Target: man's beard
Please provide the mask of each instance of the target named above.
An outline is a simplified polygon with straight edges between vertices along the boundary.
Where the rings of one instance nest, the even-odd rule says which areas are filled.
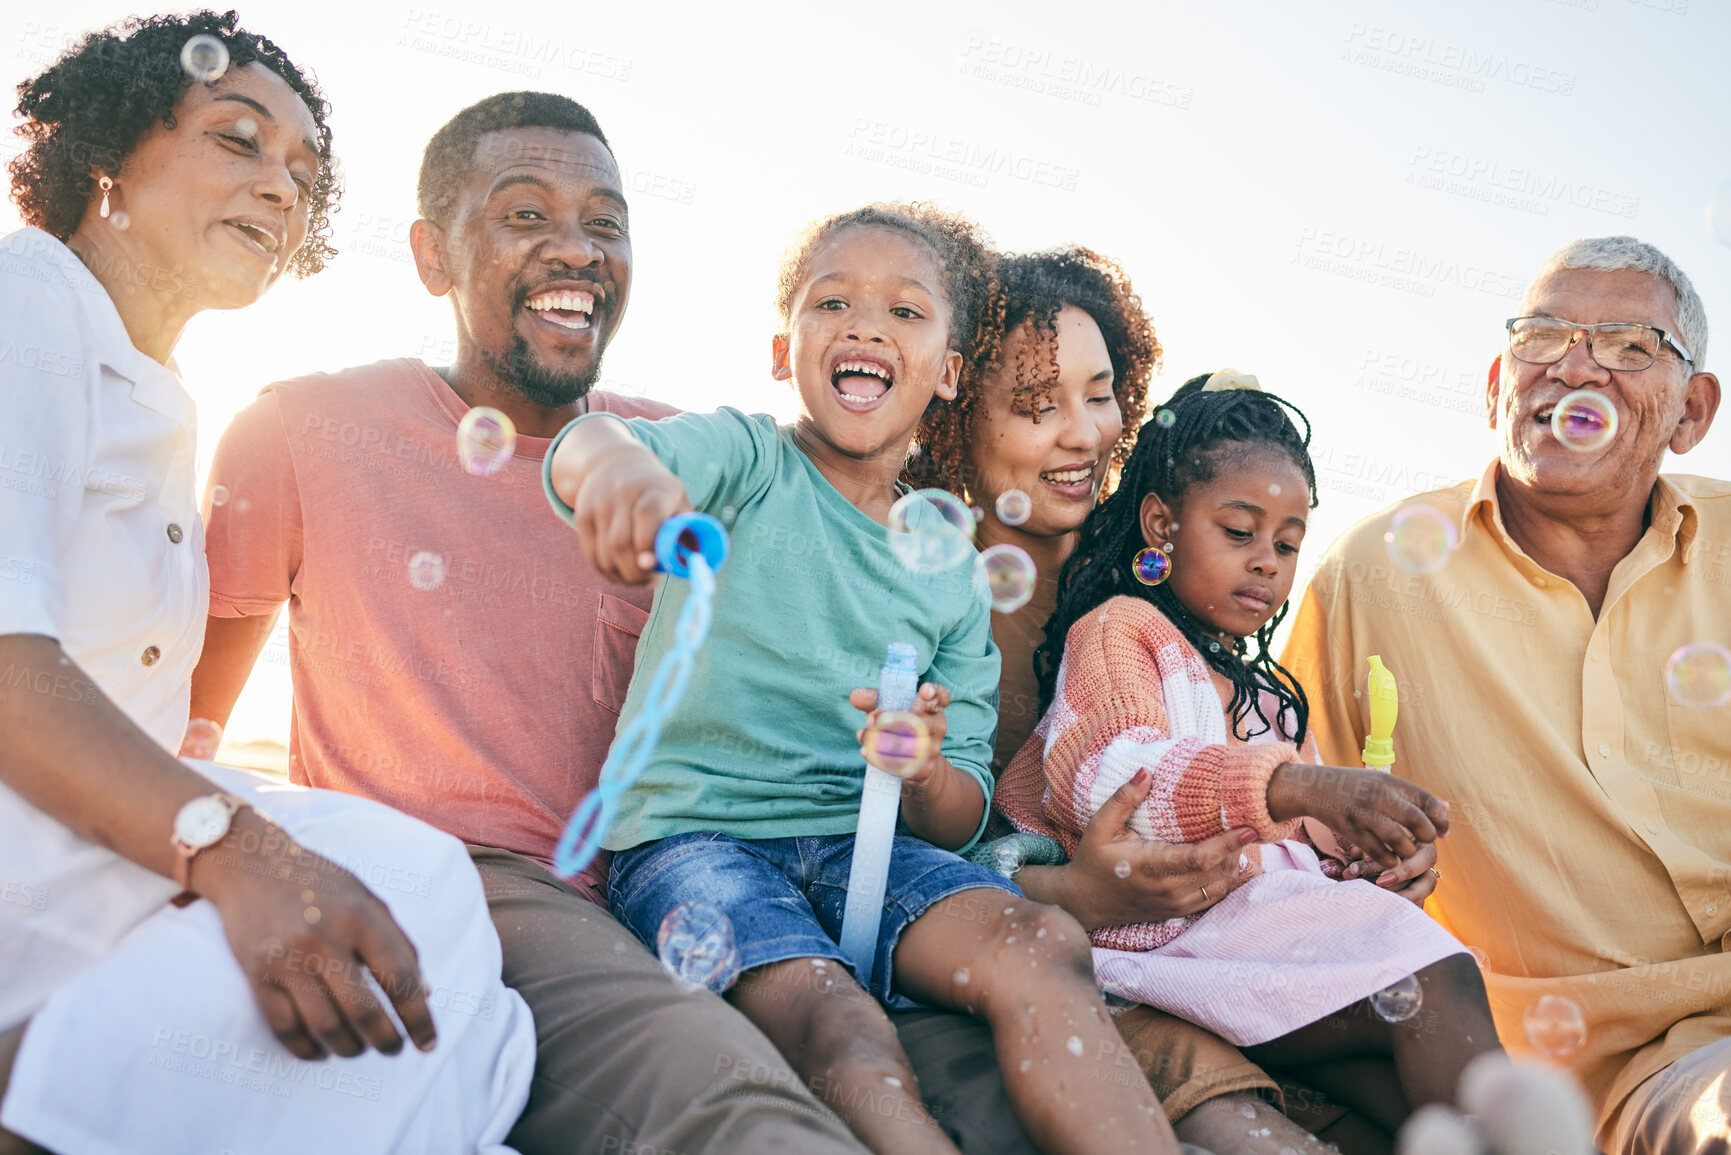
[[[572,405],[588,393],[600,377],[601,361],[599,356],[587,371],[561,372],[547,369],[536,362],[525,339],[513,332],[508,350],[502,355],[490,349],[482,350],[483,359],[491,371],[502,381],[514,388],[531,402],[544,408],[555,409]]]

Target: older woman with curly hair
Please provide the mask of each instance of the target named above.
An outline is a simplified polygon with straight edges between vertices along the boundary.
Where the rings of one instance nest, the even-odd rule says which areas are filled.
[[[1029,737],[1041,716],[1034,660],[1056,601],[1058,578],[1090,510],[1112,487],[1149,411],[1148,389],[1163,353],[1152,324],[1123,269],[1103,255],[1079,247],[1005,257],[1001,267],[1001,334],[996,355],[966,368],[957,401],[928,411],[905,476],[912,484],[945,487],[975,507],[981,548],[1010,543],[1028,552],[1037,575],[1027,604],[993,616],[993,634],[1003,662],[994,768],[1001,771]],[[970,856],[1011,873],[1028,897],[1063,907],[1087,928],[1181,917],[1216,902],[1238,882],[1244,831],[1234,830],[1200,844],[1179,845],[1143,840],[1127,823],[1150,786],[1127,785],[1096,814],[1073,860],[1065,861],[1058,844],[1017,834],[981,845]],[[1222,1152],[1321,1152],[1323,1146],[1273,1105],[1282,1100],[1311,1127],[1342,1126],[1330,1139],[1386,1141],[1386,1136],[1362,1135],[1355,1117],[1341,1125],[1337,1108],[1308,1112],[1322,1097],[1289,1081],[1284,1087],[1222,1039],[1192,1024],[1142,1005],[1121,1012],[1116,1022],[1127,1043],[1124,1060],[1138,1065],[1152,1082],[1181,1141]]]
[[[184,326],[199,311],[249,306],[285,272],[315,273],[332,253],[324,239],[336,195],[326,105],[315,84],[271,41],[237,27],[234,13],[136,19],[87,37],[18,91],[26,150],[10,163],[13,197],[29,226],[0,240],[0,526],[0,1081],[0,1149],[109,1150],[497,1150],[527,1096],[535,1044],[526,1006],[500,983],[500,953],[473,867],[459,842],[374,803],[174,757],[188,728],[190,676],[202,644],[209,589],[193,478],[196,413],[171,360]]]

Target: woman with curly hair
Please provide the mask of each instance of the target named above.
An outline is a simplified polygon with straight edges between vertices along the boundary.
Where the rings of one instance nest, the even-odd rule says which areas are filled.
[[[1010,542],[1029,552],[1039,574],[1033,599],[1016,611],[993,615],[993,634],[1004,656],[994,763],[1002,767],[1031,732],[1041,713],[1031,657],[1054,605],[1058,572],[1074,545],[1077,530],[1129,454],[1145,411],[1149,381],[1162,353],[1151,324],[1122,269],[1108,259],[1081,247],[1005,257],[1000,274],[1001,292],[989,311],[1000,317],[997,336],[980,340],[955,401],[928,410],[906,475],[912,484],[947,488],[977,509],[980,547]]]
[[[1057,601],[1058,579],[1089,513],[1113,488],[1149,411],[1148,388],[1162,356],[1154,328],[1122,267],[1096,252],[1074,247],[1005,257],[1000,270],[1003,330],[998,353],[966,372],[957,402],[928,412],[907,474],[911,483],[948,488],[977,509],[979,546],[1014,544],[1029,553],[1037,573],[1032,598],[1017,610],[992,614],[992,631],[1003,658],[994,769],[1001,772],[1029,737],[1042,713],[1035,657]],[[1028,897],[1064,908],[1090,931],[1128,919],[1156,921],[1195,913],[1199,894],[1216,900],[1238,882],[1244,831],[1234,830],[1190,846],[1141,839],[1127,823],[1148,788],[1130,785],[1102,806],[1070,861],[1054,841],[1015,834],[976,848],[969,856],[1011,874]],[[1129,1053],[1150,1080],[1181,1140],[1218,1151],[1320,1151],[1321,1146],[1271,1104],[1283,1088],[1230,1044],[1207,1030],[1150,1007],[1136,1005],[1116,1016]],[[1287,1086],[1287,1101],[1294,1108],[1308,1103],[1311,1092]],[[1338,1110],[1305,1118],[1312,1128],[1335,1122]]]
[[[196,412],[171,359],[185,324],[200,311],[249,306],[286,270],[304,276],[321,269],[335,196],[327,105],[314,84],[272,41],[237,27],[234,12],[133,20],[87,37],[18,90],[26,150],[10,164],[13,197],[29,226],[0,240],[0,400],[6,420],[0,458],[0,880],[0,1149],[109,1150],[497,1150],[527,1097],[535,1042],[526,1006],[500,983],[500,953],[473,867],[459,842],[374,803],[174,757],[188,731],[190,676],[201,649],[209,587],[193,479]]]

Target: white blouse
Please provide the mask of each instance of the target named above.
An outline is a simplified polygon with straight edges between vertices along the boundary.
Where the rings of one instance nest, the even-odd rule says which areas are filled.
[[[188,717],[191,673],[203,647],[209,583],[194,481],[196,420],[194,403],[174,372],[136,350],[107,292],[64,244],[40,229],[25,228],[0,239],[0,635],[39,634],[57,638],[66,652],[122,710],[171,752],[178,750]],[[53,679],[20,670],[0,669],[0,694],[32,690],[65,698],[87,693],[75,674]]]

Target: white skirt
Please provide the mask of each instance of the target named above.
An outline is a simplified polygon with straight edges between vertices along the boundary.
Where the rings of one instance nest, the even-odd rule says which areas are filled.
[[[1315,851],[1301,842],[1262,845],[1262,873],[1231,892],[1172,941],[1150,952],[1094,948],[1095,972],[1103,991],[1186,1018],[1240,1047],[1268,1042],[1364,999],[1426,966],[1467,949],[1416,905],[1366,880],[1335,881],[1323,874]]]
[[[476,872],[460,841],[387,807],[347,794],[301,788],[234,769],[196,762],[198,772],[267,813],[301,844],[350,870],[380,898],[416,946],[439,1037],[433,1053],[423,1055],[409,1041],[394,1058],[370,1050],[353,1059],[297,1060],[274,1039],[228,946],[218,911],[206,900],[173,909],[174,884],[84,840],[0,786],[0,884],[18,896],[0,904],[0,1025],[30,1020],[0,1112],[0,1125],[64,1155],[177,1150],[296,1153],[318,1151],[509,1153],[503,1141],[528,1098],[537,1044],[528,1007],[501,982],[501,953]]]

